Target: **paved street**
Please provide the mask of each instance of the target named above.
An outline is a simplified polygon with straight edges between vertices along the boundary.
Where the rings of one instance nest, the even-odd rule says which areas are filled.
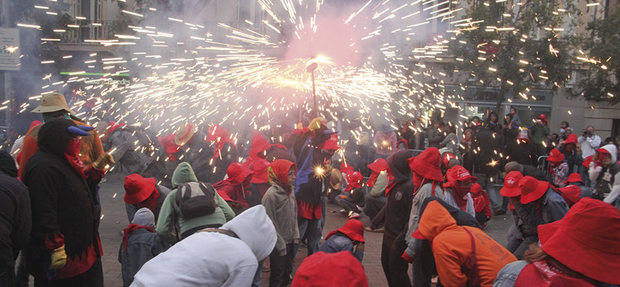
[[[100,231],[104,249],[103,265],[105,280],[105,286],[122,286],[121,267],[117,260],[118,248],[122,239],[121,231],[128,224],[123,201],[123,195],[122,178],[117,175],[112,175],[107,178],[106,182],[102,184],[101,197],[104,215],[100,227]],[[382,237],[382,233],[365,232],[366,244],[363,264],[368,277],[370,286],[387,286],[386,280],[383,274],[380,261],[380,254]],[[505,232],[511,219],[505,216],[500,216],[492,219],[488,227],[488,231],[490,235],[501,243],[505,245]],[[337,212],[338,208],[335,206],[329,206],[327,216],[327,223],[324,231],[324,235],[344,224],[345,218]],[[305,249],[301,248],[296,259],[296,267],[300,264],[306,254]],[[268,286],[267,281],[268,273],[263,273],[263,286]]]

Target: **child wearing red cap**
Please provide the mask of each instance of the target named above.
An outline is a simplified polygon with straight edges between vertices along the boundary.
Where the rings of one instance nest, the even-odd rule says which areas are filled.
[[[549,181],[553,183],[556,187],[562,187],[566,184],[564,182],[568,179],[569,171],[568,163],[565,160],[565,155],[559,151],[561,150],[556,149],[552,149],[548,155],[547,160],[549,163],[549,177],[550,175]]]
[[[519,261],[508,264],[498,273],[494,283],[495,287],[522,286],[601,286],[607,284],[620,285],[620,279],[614,271],[620,269],[620,255],[615,248],[620,240],[620,212],[609,204],[589,198],[584,198],[574,205],[562,219],[554,222],[538,226],[540,244],[532,246],[525,255],[525,261]]]
[[[344,226],[331,232],[326,236],[325,241],[320,247],[319,251],[330,253],[335,253],[343,251],[349,251],[361,263],[363,259],[364,251],[364,226],[358,219],[351,219],[346,222]]]

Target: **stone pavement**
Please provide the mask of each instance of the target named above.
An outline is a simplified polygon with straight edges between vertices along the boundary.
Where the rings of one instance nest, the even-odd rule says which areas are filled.
[[[106,182],[101,185],[100,197],[102,202],[103,216],[100,226],[100,233],[103,244],[104,253],[103,260],[103,267],[105,282],[105,286],[122,286],[121,267],[117,260],[118,251],[122,238],[121,232],[128,224],[127,216],[125,211],[123,199],[124,192],[122,185],[123,178],[115,174],[107,177]],[[365,232],[366,244],[363,265],[369,280],[369,286],[387,286],[386,280],[382,270],[380,259],[382,237],[383,233]],[[505,234],[512,219],[506,216],[496,216],[490,221],[487,232],[502,244],[506,243]],[[338,212],[339,208],[330,204],[328,208],[326,225],[324,229],[324,235],[345,224],[346,218]],[[295,268],[299,266],[306,254],[306,250],[302,247],[298,252],[295,262]],[[268,286],[268,273],[264,271],[262,286]]]

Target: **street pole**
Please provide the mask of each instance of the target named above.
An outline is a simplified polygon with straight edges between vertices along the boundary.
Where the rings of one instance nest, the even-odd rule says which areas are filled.
[[[313,103],[313,113],[314,117],[312,118],[317,118],[318,116],[318,107],[316,95],[315,80],[315,76],[314,71],[317,69],[318,65],[315,61],[307,67],[307,71],[311,73],[312,83]]]

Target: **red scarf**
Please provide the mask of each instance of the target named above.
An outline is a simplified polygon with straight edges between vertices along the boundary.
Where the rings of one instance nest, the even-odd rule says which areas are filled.
[[[454,200],[461,210],[466,211],[467,201],[466,197],[469,190],[461,190],[463,189],[455,186],[455,187],[451,189],[453,190],[454,194]]]
[[[80,160],[79,155],[80,150],[81,142],[79,138],[74,138],[70,140],[66,147],[64,156],[76,172],[84,179],[88,178],[83,162]]]
[[[131,223],[128,227],[123,230],[123,239],[122,243],[125,252],[127,249],[127,244],[129,235],[136,230],[143,229],[145,229],[153,233],[155,232],[153,228],[147,226],[139,225]]]

